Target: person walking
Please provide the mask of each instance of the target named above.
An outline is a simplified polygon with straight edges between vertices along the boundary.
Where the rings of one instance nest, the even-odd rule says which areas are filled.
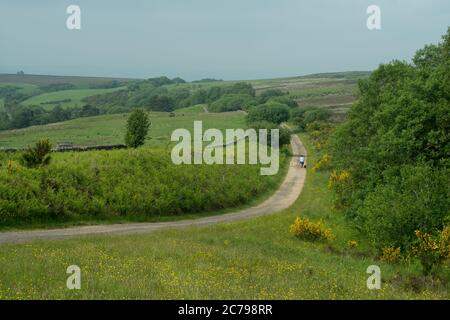
[[[305,156],[303,155],[302,154],[299,158],[299,162],[302,168],[304,168],[305,162]]]

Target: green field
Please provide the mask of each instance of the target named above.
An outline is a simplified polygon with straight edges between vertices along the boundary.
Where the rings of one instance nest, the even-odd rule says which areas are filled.
[[[90,96],[108,93],[123,89],[121,86],[117,88],[107,89],[87,89],[65,90],[47,93],[42,94],[34,96],[24,101],[23,104],[26,106],[41,105],[45,109],[49,110],[56,106],[56,105],[60,105],[64,108],[82,107],[84,104],[81,100]]]
[[[126,122],[128,114],[116,114],[112,115],[105,115],[94,117],[81,118],[65,122],[8,131],[0,131],[0,147],[22,147],[33,144],[40,139],[46,137],[54,144],[62,142],[85,145],[112,144],[123,143],[124,139]],[[199,113],[191,112],[184,115],[177,115],[174,117],[170,117],[169,113],[150,113],[151,125],[146,145],[151,146],[165,146],[169,143],[171,133],[176,129],[180,128],[193,129],[193,121],[200,120],[204,122],[204,129],[215,128],[222,130],[228,128],[241,128],[246,126],[244,113],[234,112],[217,114],[207,113]]]
[[[166,231],[146,235],[89,237],[73,240],[36,242],[29,244],[2,246],[0,253],[0,299],[46,299],[50,298],[89,299],[298,299],[450,299],[448,285],[435,280],[417,277],[419,267],[413,263],[388,264],[378,261],[363,236],[349,226],[341,215],[332,210],[331,195],[327,188],[328,172],[314,173],[309,166],[305,189],[293,207],[280,213],[243,222],[208,227]],[[320,219],[336,233],[337,239],[330,243],[318,243],[301,241],[295,238],[287,231],[297,215],[307,217],[315,220]],[[374,264],[379,265],[382,272],[382,290],[368,290],[366,286],[366,268]],[[66,290],[67,267],[74,264],[80,266],[82,274],[82,290]],[[306,136],[301,136],[309,151],[309,160],[312,164],[316,161],[314,152]],[[359,240],[359,247],[351,250],[346,247],[347,240]]]
[[[76,76],[65,76],[43,75],[33,75],[27,74],[23,75],[11,74],[0,74],[0,86],[5,83],[16,83],[32,85],[37,86],[44,86],[52,84],[59,84],[61,83],[74,85],[79,88],[88,88],[93,85],[101,85],[109,82],[114,80],[121,81],[128,81],[133,79],[120,78],[106,77],[98,77]]]

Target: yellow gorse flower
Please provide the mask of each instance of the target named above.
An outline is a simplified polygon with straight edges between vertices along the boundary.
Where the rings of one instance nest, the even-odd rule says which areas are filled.
[[[401,255],[401,251],[400,247],[387,247],[383,249],[382,257],[381,255],[380,260],[386,262],[394,263],[399,261]]]
[[[302,218],[298,217],[295,221],[290,227],[290,232],[295,236],[301,239],[312,241],[319,240],[334,240],[335,237],[331,229],[325,227],[321,221],[317,222],[313,222],[306,218]]]
[[[7,169],[9,173],[11,173],[15,172],[20,171],[20,167],[18,163],[16,161],[12,160],[8,160],[7,165]]]
[[[347,246],[351,249],[357,248],[359,244],[358,243],[356,240],[350,240],[347,242]]]
[[[330,155],[328,154],[326,154],[314,165],[313,170],[315,172],[321,169],[328,167],[330,164],[332,159]]]
[[[450,259],[450,225],[443,228],[444,229],[440,232],[439,239],[439,249],[441,256],[445,257],[446,259]]]
[[[349,171],[345,170],[343,170],[340,172],[339,173],[334,170],[333,171],[330,176],[328,184],[328,187],[331,189],[337,185],[340,185],[346,183],[350,180],[351,176],[351,174]]]

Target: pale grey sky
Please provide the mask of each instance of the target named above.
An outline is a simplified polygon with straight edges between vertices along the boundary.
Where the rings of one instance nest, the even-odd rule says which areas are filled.
[[[250,79],[300,75],[319,72],[375,69],[378,64],[395,58],[409,60],[417,49],[428,43],[437,43],[450,25],[450,1],[445,0],[153,0],[0,0],[0,73],[13,73],[18,70],[40,74],[140,77],[145,78],[162,75],[171,77],[180,76],[188,80],[210,77],[226,79]],[[66,28],[66,9],[71,3],[81,6],[82,30],[72,32]],[[372,4],[380,5],[382,17],[382,30],[370,32],[366,27],[366,8]]]

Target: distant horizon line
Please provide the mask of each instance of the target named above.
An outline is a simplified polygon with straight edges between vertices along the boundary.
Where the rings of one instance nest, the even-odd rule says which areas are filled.
[[[149,77],[142,77],[102,76],[75,75],[40,74],[28,73],[18,74],[20,73],[6,73],[0,72],[0,76],[23,76],[40,77],[38,76],[54,77],[65,78],[63,77],[82,78],[104,79],[107,80],[145,80],[149,79],[162,77],[166,77],[170,79],[180,78],[184,80],[188,83],[205,80],[214,80],[227,82],[244,81],[256,81],[278,79],[284,79],[304,77],[322,75],[332,74],[355,73],[370,73],[374,70],[349,70],[345,71],[334,71],[311,73],[297,75],[285,76],[277,76],[273,78],[264,78],[242,79],[223,79],[211,77],[208,77],[189,81],[179,76],[174,77],[170,77],[166,75],[153,76]]]

